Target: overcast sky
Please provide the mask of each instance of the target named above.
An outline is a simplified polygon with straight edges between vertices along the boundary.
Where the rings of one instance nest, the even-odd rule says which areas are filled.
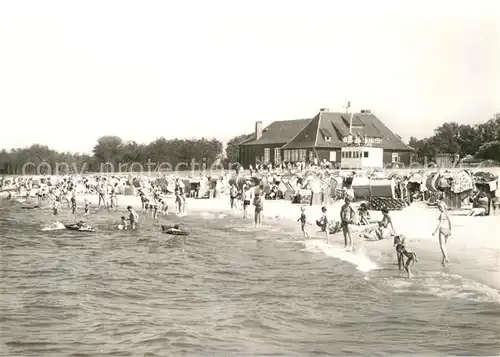
[[[24,147],[37,142],[59,150],[90,152],[99,135],[117,135],[127,140],[147,142],[159,137],[216,137],[222,140],[253,130],[255,120],[261,120],[266,125],[275,120],[312,117],[323,106],[339,112],[349,99],[353,110],[370,109],[403,138],[429,136],[437,125],[452,120],[462,123],[483,122],[500,109],[500,1],[477,0],[471,1],[316,1],[238,0],[172,1],[35,1],[7,0],[0,3],[0,148]]]

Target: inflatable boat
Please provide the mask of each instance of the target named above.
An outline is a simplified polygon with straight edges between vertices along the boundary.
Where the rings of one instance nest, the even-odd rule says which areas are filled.
[[[76,223],[74,224],[66,224],[64,225],[66,229],[77,231],[86,232],[96,232],[96,229],[88,225],[84,225]]]
[[[42,208],[38,205],[33,205],[35,206],[22,206],[19,208],[24,209],[28,209],[30,210]]]
[[[189,234],[188,232],[184,230],[179,228],[179,225],[169,226],[162,225],[162,227],[163,233],[173,235],[184,236],[188,236]]]

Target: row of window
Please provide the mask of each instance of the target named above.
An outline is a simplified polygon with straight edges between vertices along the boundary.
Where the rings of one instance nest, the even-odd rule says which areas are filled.
[[[382,138],[369,137],[367,138],[366,139],[366,143],[369,144],[381,144],[382,142]],[[359,142],[360,143],[364,141],[364,138],[362,139],[358,137],[354,137],[352,140],[355,142]],[[349,137],[347,136],[343,138],[343,142],[345,143],[349,143]]]
[[[287,162],[307,161],[307,149],[299,149],[295,150],[283,150],[283,160]],[[281,164],[281,148],[274,148],[274,164]],[[271,148],[264,148],[264,162],[271,162],[270,158]],[[314,154],[311,150],[309,153],[309,161],[313,161],[314,157]]]
[[[285,162],[290,162],[307,161],[307,149],[298,149],[296,150],[284,150],[284,158],[283,158]],[[370,156],[368,151],[359,152],[361,151],[341,151],[341,158],[353,159],[362,158],[360,157],[366,158]],[[281,148],[274,148],[274,164],[281,164]],[[264,162],[270,162],[270,148],[264,148]],[[400,162],[399,153],[392,153],[392,162],[396,163]],[[313,151],[309,151],[309,161],[313,162],[314,156]],[[330,154],[330,160],[332,161],[332,153],[336,153],[333,150]]]
[[[367,151],[362,152],[358,151],[342,151],[341,154],[341,158],[349,158],[347,159],[354,158],[354,159],[361,158],[361,157],[368,158],[369,156],[369,152]]]
[[[369,156],[369,152],[367,151],[359,152],[361,151],[342,151],[341,154],[341,158],[352,159],[364,158],[368,158]],[[399,163],[400,161],[399,153],[392,153],[391,162],[394,163]]]
[[[296,150],[284,150],[284,161],[291,162],[307,161],[307,150],[305,149],[298,149]]]

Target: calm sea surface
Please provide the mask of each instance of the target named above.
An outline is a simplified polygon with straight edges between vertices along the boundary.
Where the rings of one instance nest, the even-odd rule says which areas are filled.
[[[271,222],[257,232],[247,220],[218,214],[194,214],[180,218],[173,216],[161,218],[162,223],[184,223],[191,233],[190,237],[174,237],[159,233],[159,225],[148,216],[142,217],[141,229],[133,232],[115,230],[121,212],[97,212],[86,219],[99,228],[99,233],[84,233],[65,230],[41,230],[44,224],[53,220],[50,210],[21,210],[18,205],[4,202],[0,207],[0,356],[244,356],[383,355],[498,355],[500,346],[500,313],[496,290],[460,276],[425,268],[431,266],[422,255],[413,281],[405,280],[395,269],[393,257],[381,255],[377,262],[379,268],[364,273],[350,263],[325,254],[313,245],[301,242],[297,227],[289,228],[282,221]],[[64,213],[60,220],[67,222],[72,220]],[[255,241],[258,236],[266,237],[264,241]]]

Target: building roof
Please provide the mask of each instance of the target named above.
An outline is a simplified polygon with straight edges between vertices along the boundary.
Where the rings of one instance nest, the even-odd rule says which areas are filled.
[[[349,134],[349,128],[350,116],[344,113],[328,112],[323,112],[319,113],[298,133],[281,148],[286,149],[323,148],[340,148],[348,145],[343,142],[343,138]],[[353,136],[377,138],[381,138],[381,144],[370,144],[375,147],[380,147],[389,150],[411,151],[413,149],[404,143],[397,135],[392,132],[374,115],[370,113],[361,113],[352,115],[352,132]]]
[[[262,136],[256,140],[255,133],[248,139],[243,141],[240,145],[284,144],[290,141],[308,125],[312,119],[297,119],[295,120],[275,121],[263,129]]]
[[[240,143],[240,145],[258,145],[283,144],[282,149],[330,148],[340,148],[348,145],[343,142],[343,138],[349,134],[349,124],[351,120],[351,115],[343,113],[335,112],[321,111],[316,116],[311,119],[305,119],[278,121],[272,123],[264,129],[261,137],[257,141],[255,138],[255,132],[252,136]],[[351,131],[354,136],[376,138],[381,138],[381,143],[372,143],[371,146],[383,148],[387,150],[412,151],[413,149],[402,141],[400,137],[395,134],[376,116],[370,113],[358,113],[352,114],[352,127]]]

